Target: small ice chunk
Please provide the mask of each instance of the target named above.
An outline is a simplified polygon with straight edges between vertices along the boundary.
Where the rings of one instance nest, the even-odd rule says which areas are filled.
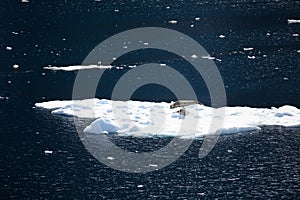
[[[165,63],[161,63],[160,66],[166,66],[166,64]]]
[[[15,69],[19,68],[19,65],[18,64],[14,64],[13,67]]]
[[[51,70],[56,71],[60,71],[58,70],[65,71],[75,71],[80,70],[97,69],[110,69],[113,67],[110,65],[75,65],[73,66],[68,66],[60,67],[52,66],[44,67],[43,69]]]
[[[140,188],[143,188],[143,185],[139,185],[136,187]]]
[[[297,53],[300,53],[300,50],[297,50]]]
[[[54,152],[51,150],[45,150],[44,153],[47,154],[52,154]]]
[[[293,37],[299,37],[299,34],[297,33],[292,34]]]
[[[249,56],[248,54],[248,59],[255,59],[255,56]]]
[[[196,59],[198,58],[198,56],[194,54],[191,56],[191,58]]]
[[[300,23],[300,20],[292,19],[288,19],[287,22],[288,20],[288,24],[299,23]]]
[[[29,0],[21,0],[21,3],[29,3]]]
[[[108,160],[114,160],[114,157],[108,156],[110,157],[107,157]]]
[[[232,150],[230,149],[227,150],[228,153],[232,153]]]
[[[6,49],[6,50],[11,51],[12,49],[12,47],[11,46],[7,46]]]
[[[170,20],[169,23],[172,24],[177,24],[178,21],[176,20]]]
[[[166,9],[170,9],[170,6],[167,6]]]
[[[193,28],[194,26],[194,24],[191,24],[190,27]]]
[[[206,56],[202,56],[203,60],[204,59],[214,60],[216,58],[209,55]]]
[[[255,48],[250,47],[248,48],[243,48],[244,51],[250,51],[254,49]]]
[[[225,35],[219,35],[219,38],[225,38]]]
[[[288,78],[286,77],[284,77],[283,80],[288,80]]]
[[[195,17],[195,20],[198,21],[200,20],[200,17]]]
[[[149,164],[149,167],[158,167],[158,165],[156,164]]]
[[[119,12],[119,9],[115,9],[114,12]]]

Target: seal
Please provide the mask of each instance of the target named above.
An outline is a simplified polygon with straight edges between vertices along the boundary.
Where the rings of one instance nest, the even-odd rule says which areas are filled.
[[[184,116],[188,113],[187,112],[185,108],[185,106],[193,105],[197,104],[202,105],[204,104],[200,102],[195,100],[178,100],[180,101],[172,102],[171,101],[170,109],[179,108],[181,108],[177,111],[176,112],[183,116]]]
[[[171,102],[170,109],[174,109],[175,108],[187,106],[197,104],[202,105],[204,104],[200,102],[195,100],[178,100],[180,101]]]

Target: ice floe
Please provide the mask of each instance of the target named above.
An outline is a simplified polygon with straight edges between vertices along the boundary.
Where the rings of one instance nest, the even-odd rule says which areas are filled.
[[[52,66],[45,67],[43,68],[47,70],[60,71],[75,71],[79,70],[94,69],[109,69],[113,68],[112,66],[108,65],[86,65],[88,66],[80,65],[76,65],[72,66],[66,66],[62,67]]]
[[[288,19],[287,22],[288,20],[288,24],[299,23],[300,23],[300,20],[292,19]]]
[[[35,107],[40,108],[51,109],[53,114],[68,116],[73,116],[79,118],[89,118],[95,121],[84,128],[84,132],[89,133],[116,133],[122,135],[128,135],[140,137],[147,137],[156,136],[163,137],[167,136],[190,137],[201,137],[205,135],[213,133],[210,127],[221,118],[224,120],[222,125],[217,130],[224,134],[233,134],[247,131],[260,130],[260,127],[266,125],[276,125],[288,127],[300,127],[300,109],[287,105],[277,108],[228,107],[215,109],[204,105],[190,105],[185,107],[186,111],[185,117],[175,109],[170,109],[170,103],[166,102],[157,103],[153,102],[129,101],[115,101],[104,99],[95,99],[76,100],[52,101],[36,103]],[[215,116],[214,113],[219,109],[224,109],[226,115],[220,116]]]

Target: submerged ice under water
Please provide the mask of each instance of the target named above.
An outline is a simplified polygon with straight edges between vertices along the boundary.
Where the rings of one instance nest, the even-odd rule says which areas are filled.
[[[83,132],[90,133],[117,133],[120,135],[126,135],[142,137],[149,137],[156,136],[161,137],[165,136],[188,137],[201,137],[208,134],[213,134],[217,131],[222,134],[231,134],[255,130],[261,130],[260,126],[269,125],[277,125],[287,127],[300,127],[300,109],[287,105],[277,108],[268,108],[234,107],[214,108],[203,105],[194,105],[186,106],[187,114],[184,116],[178,113],[176,109],[170,109],[170,103],[164,102],[157,103],[155,102],[129,101],[115,101],[103,99],[95,99],[75,100],[51,101],[34,104],[37,108],[51,109],[53,114],[68,116],[73,116],[79,118],[86,118],[95,119],[92,123],[85,128]],[[222,123],[215,125],[219,128],[214,127],[214,123]]]

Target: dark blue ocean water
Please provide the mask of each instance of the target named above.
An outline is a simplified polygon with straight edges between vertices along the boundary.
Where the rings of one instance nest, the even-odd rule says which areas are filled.
[[[289,104],[300,107],[300,37],[294,34],[300,34],[300,24],[288,24],[286,19],[300,19],[300,1],[256,1],[248,0],[222,1],[218,0],[208,1],[139,1],[128,1],[56,0],[50,1],[32,0],[28,3],[22,3],[18,0],[0,1],[0,97],[0,124],[0,199],[191,199],[237,199],[256,198],[269,199],[273,198],[296,199],[300,196],[300,133],[299,129],[289,129],[281,127],[265,127],[260,131],[221,137],[211,153],[203,159],[198,159],[198,151],[202,141],[195,141],[186,153],[173,164],[161,170],[145,174],[132,174],[115,171],[97,161],[86,151],[77,134],[71,118],[53,116],[48,111],[32,109],[35,102],[59,99],[71,99],[73,84],[77,72],[54,72],[43,70],[44,65],[60,66],[80,64],[92,49],[103,40],[115,34],[129,29],[150,26],[170,28],[188,35],[200,43],[210,55],[220,59],[216,64],[222,76],[226,89],[228,105],[245,105],[253,107],[269,107]],[[127,65],[162,61],[179,70],[188,63],[172,54],[148,50],[127,55],[115,61],[114,65]],[[117,145],[131,150],[148,151],[159,148],[168,143],[169,139],[156,138],[152,139],[110,136]],[[174,101],[174,96],[167,88],[151,85],[137,91],[132,98],[137,100],[160,101]],[[98,98],[109,98],[115,83],[126,70],[112,70],[106,72],[103,82],[107,89],[96,92]],[[210,99],[204,82],[187,68],[181,71],[194,85],[198,96],[205,104],[210,104]],[[53,150],[53,154],[45,156],[45,149]],[[178,24],[169,24],[172,19],[178,20]],[[12,69],[14,64],[20,65],[19,69]],[[253,51],[242,51],[253,46]],[[198,22],[194,17],[201,17]],[[256,56],[249,60],[248,56]],[[218,36],[225,35],[225,39]],[[13,48],[7,51],[8,46]]]

